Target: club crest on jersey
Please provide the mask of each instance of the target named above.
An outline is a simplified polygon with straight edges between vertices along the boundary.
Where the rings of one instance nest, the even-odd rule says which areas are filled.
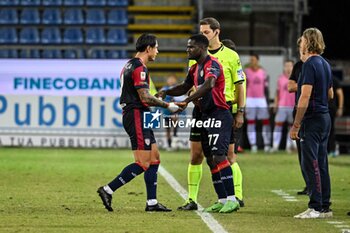
[[[145,72],[141,72],[140,74],[141,80],[145,80],[146,78],[146,73]]]
[[[148,138],[146,140],[145,138],[145,143],[148,147],[150,144],[150,139]]]

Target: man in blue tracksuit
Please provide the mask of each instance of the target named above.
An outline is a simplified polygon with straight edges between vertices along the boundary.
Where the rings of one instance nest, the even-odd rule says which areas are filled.
[[[320,56],[323,52],[325,47],[322,34],[317,28],[309,28],[303,32],[299,49],[301,60],[304,62],[298,84],[297,98],[298,98],[297,110],[293,126],[290,133],[291,139],[300,139],[301,151],[301,163],[303,171],[307,177],[307,183],[309,198],[308,209],[300,214],[294,216],[294,218],[304,219],[307,218],[321,218],[332,217],[332,212],[330,209],[330,179],[328,169],[327,146],[331,123],[328,107],[328,99],[333,98],[332,79],[332,75],[330,66],[326,60]]]

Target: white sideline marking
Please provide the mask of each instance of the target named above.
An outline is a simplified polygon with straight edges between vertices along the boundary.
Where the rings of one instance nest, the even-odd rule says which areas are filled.
[[[271,192],[272,192],[283,198],[285,201],[290,202],[298,202],[298,200],[293,196],[282,190],[271,190]]]
[[[207,213],[203,212],[203,207],[197,203],[198,205],[198,210],[194,212],[196,212],[206,224],[212,232],[217,233],[228,233],[223,227],[223,226],[218,223],[213,217],[210,213]],[[162,175],[171,187],[185,200],[187,200],[188,194],[187,192],[177,181],[164,167],[160,166],[158,172],[159,171],[160,175]]]

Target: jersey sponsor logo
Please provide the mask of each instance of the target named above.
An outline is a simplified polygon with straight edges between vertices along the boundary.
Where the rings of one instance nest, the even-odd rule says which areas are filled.
[[[145,80],[146,78],[146,73],[145,72],[141,72],[140,75],[141,80]]]

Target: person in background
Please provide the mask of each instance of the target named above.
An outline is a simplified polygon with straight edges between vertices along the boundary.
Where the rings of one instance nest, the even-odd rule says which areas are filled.
[[[293,109],[295,101],[295,96],[293,93],[289,93],[288,88],[288,83],[290,75],[291,75],[294,63],[291,59],[284,62],[283,73],[279,77],[277,83],[277,89],[274,102],[274,113],[276,114],[275,119],[275,124],[273,134],[273,146],[272,151],[275,152],[279,150],[279,146],[282,138],[282,133],[284,122],[288,122],[289,126],[291,126],[293,122]],[[294,147],[294,142],[287,136],[286,151],[291,152]]]
[[[337,77],[333,76],[333,89],[335,94],[333,99],[329,100],[329,109],[331,120],[331,129],[329,137],[327,150],[328,150],[329,155],[334,157],[338,155],[339,155],[339,150],[336,149],[336,145],[335,130],[334,126],[336,117],[340,117],[343,115],[344,97],[343,90]]]
[[[271,146],[271,130],[269,118],[268,95],[268,76],[265,70],[260,66],[259,61],[259,55],[253,53],[250,57],[250,62],[248,67],[243,71],[246,75],[247,85],[246,111],[247,125],[247,132],[248,140],[251,146],[251,152],[256,153],[258,148],[257,143],[256,120],[262,120],[262,132],[264,143],[264,152],[270,152]]]
[[[242,152],[242,148],[240,151],[240,145],[243,129],[243,127],[238,128],[234,126],[234,139],[233,141],[234,145],[234,149],[233,153],[228,153],[228,158],[230,162],[232,167],[238,166],[237,159],[237,154],[238,152]],[[233,176],[235,189],[235,193],[236,197],[240,200],[240,206],[242,207],[244,206],[243,197],[243,177],[239,167],[234,169],[233,170]],[[223,45],[233,50],[234,51],[236,51],[236,46],[234,42],[230,39],[224,39],[221,41]],[[234,119],[236,118],[236,113],[237,115],[238,111],[237,99],[235,98],[232,103],[232,111]],[[244,102],[245,102],[246,96],[246,82],[243,83],[244,98]],[[242,74],[245,76],[244,72],[242,70]],[[235,95],[236,97],[236,92]]]
[[[293,120],[294,120],[296,112],[297,106],[297,101],[296,97],[297,93],[297,83],[300,76],[303,63],[303,62],[304,61],[300,60],[294,64],[293,68],[288,84],[288,91],[291,93],[295,93],[295,105],[293,111]],[[301,161],[301,157],[300,140],[296,138],[295,142],[296,140],[297,151],[299,164],[304,182],[305,182],[305,186],[302,190],[297,192],[298,195],[306,195],[308,194],[307,183],[307,178],[302,168]],[[300,47],[300,43],[301,39],[300,37],[297,42],[298,47]]]
[[[333,98],[332,77],[332,73],[330,65],[321,55],[325,49],[325,45],[321,31],[316,28],[308,28],[303,33],[301,38],[299,51],[301,56],[301,59],[304,63],[302,67],[301,75],[298,80],[297,100],[298,98],[297,110],[293,125],[290,131],[290,136],[293,140],[300,139],[302,167],[307,177],[307,185],[309,193],[309,201],[307,210],[294,216],[294,218],[301,219],[327,218],[334,216],[330,207],[331,186],[328,165],[327,148],[328,138],[331,126],[328,105],[328,100]]]

